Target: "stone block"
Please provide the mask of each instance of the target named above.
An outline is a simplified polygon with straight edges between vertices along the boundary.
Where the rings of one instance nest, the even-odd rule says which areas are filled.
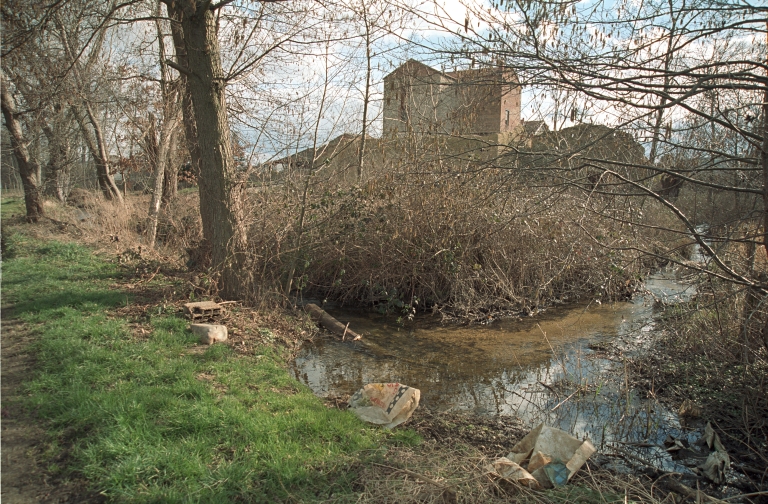
[[[216,342],[223,342],[227,341],[228,335],[227,327],[219,324],[191,324],[190,329],[199,339],[201,343],[210,345]]]

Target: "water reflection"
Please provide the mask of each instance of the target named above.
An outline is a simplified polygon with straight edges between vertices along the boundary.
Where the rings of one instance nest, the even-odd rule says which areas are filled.
[[[402,382],[420,389],[423,405],[435,410],[462,409],[485,415],[514,414],[533,424],[543,421],[579,436],[587,435],[599,446],[612,441],[662,443],[668,433],[683,436],[677,416],[623,388],[621,359],[605,359],[593,349],[608,341],[631,349],[644,341],[653,328],[652,313],[655,300],[670,302],[689,297],[692,293],[689,288],[676,282],[672,276],[660,274],[648,281],[649,296],[639,296],[634,302],[610,304],[586,303],[565,309],[551,310],[534,318],[496,322],[486,326],[441,326],[426,318],[406,327],[400,327],[389,317],[329,309],[328,311],[365,337],[359,342],[328,340],[306,347],[295,360],[295,374],[319,395],[350,394],[368,382]]]

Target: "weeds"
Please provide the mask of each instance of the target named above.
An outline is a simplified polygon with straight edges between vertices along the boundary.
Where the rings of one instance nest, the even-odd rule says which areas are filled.
[[[624,233],[616,223],[605,223],[574,209],[579,206],[576,198],[560,191],[540,189],[535,192],[501,172],[469,172],[431,166],[427,173],[391,173],[360,187],[317,176],[308,190],[303,227],[297,227],[302,204],[296,198],[303,181],[301,173],[287,175],[278,183],[267,181],[246,194],[250,245],[249,260],[239,279],[244,300],[270,307],[285,302],[285,284],[294,286],[290,296],[310,296],[373,308],[408,320],[418,311],[439,310],[447,317],[463,320],[479,320],[502,314],[535,313],[538,309],[588,295],[608,300],[630,296],[641,272],[633,263],[636,253],[607,250],[602,246],[619,240]],[[161,258],[165,264],[186,265],[212,280],[207,292],[215,292],[216,272],[209,271],[210,253],[202,239],[197,193],[184,191],[160,217],[156,250],[147,250],[142,241],[149,197],[142,195],[126,195],[126,204],[120,207],[81,191],[71,201],[79,207],[75,213],[52,202],[46,211],[56,220],[78,232],[79,238],[109,251]]]
[[[134,296],[119,286],[128,285],[124,266],[97,256],[83,245],[36,239],[22,232],[16,236],[17,257],[4,262],[4,301],[13,307],[3,315],[15,317],[37,336],[32,349],[37,364],[21,398],[5,399],[30,410],[48,427],[47,445],[40,449],[49,476],[62,479],[81,478],[112,502],[200,501],[297,502],[431,502],[448,497],[460,502],[500,502],[514,499],[538,502],[566,502],[603,491],[596,487],[569,489],[567,495],[529,494],[519,489],[504,489],[484,475],[482,465],[488,460],[470,443],[492,438],[496,453],[519,437],[520,425],[511,423],[504,431],[510,438],[502,443],[495,419],[460,424],[446,420],[448,440],[423,442],[420,434],[443,430],[441,421],[415,423],[417,430],[387,432],[365,426],[349,413],[329,408],[288,375],[279,343],[282,332],[306,333],[302,321],[274,318],[247,326],[248,310],[232,309],[233,346],[198,347],[186,329],[187,322],[172,315],[173,310],[154,311],[152,303],[133,310]],[[155,276],[153,282],[168,282]],[[147,331],[131,331],[139,326]]]
[[[727,284],[713,282],[701,285],[698,297],[689,303],[666,308],[663,314],[661,338],[657,342],[655,352],[634,360],[632,367],[635,380],[645,384],[658,397],[676,405],[687,404],[686,411],[695,411],[722,432],[729,454],[756,489],[765,489],[765,472],[768,468],[768,425],[765,420],[768,416],[768,349],[762,340],[762,330],[768,315],[762,307],[752,305],[747,292]]]

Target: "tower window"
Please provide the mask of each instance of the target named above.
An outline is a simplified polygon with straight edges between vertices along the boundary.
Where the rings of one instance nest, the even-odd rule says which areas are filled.
[[[510,112],[509,110],[505,110],[505,126],[509,126],[510,122]]]

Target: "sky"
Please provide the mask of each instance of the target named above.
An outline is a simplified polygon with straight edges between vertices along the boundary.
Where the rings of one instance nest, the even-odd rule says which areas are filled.
[[[251,144],[255,162],[322,143],[343,133],[359,133],[361,129],[366,60],[360,14],[329,20],[329,13],[311,1],[290,3],[233,5],[221,25],[222,54],[225,68],[229,68],[235,58],[252,50],[257,53],[274,41],[269,35],[287,31],[291,21],[302,29],[287,43],[255,66],[254,70],[229,84],[230,108],[233,129],[245,143]],[[381,15],[392,27],[374,31],[371,98],[367,119],[369,135],[381,134],[382,78],[410,57],[439,69],[465,68],[469,63],[469,58],[455,58],[453,64],[442,50],[459,45],[463,36],[486,37],[495,30],[513,42],[515,37],[533,37],[529,29],[521,25],[521,12],[482,0],[398,0],[385,4],[369,0],[359,0],[370,16]],[[581,18],[582,24],[557,24],[544,20],[538,24],[536,40],[551,47],[558,38],[581,27],[586,30],[579,41],[609,51],[614,47],[626,47],[638,40],[641,30],[630,23],[623,23],[623,33],[608,26],[602,29],[590,21],[591,17],[613,18],[630,15],[633,9],[646,9],[653,3],[636,0],[583,0],[569,4],[574,10],[563,17]],[[626,110],[572,95],[556,97],[535,86],[524,86],[522,97],[522,120],[545,120],[551,128],[571,127],[570,111],[575,104],[579,112],[577,121],[614,125],[625,119]],[[132,62],[140,73],[150,74],[157,71],[157,56],[148,43],[154,35],[154,23],[136,23],[118,45],[144,48]],[[244,44],[241,37],[252,29],[260,9],[295,9],[281,16],[266,17],[256,29],[254,39]],[[689,42],[687,52],[703,54],[714,45],[705,40]],[[640,49],[653,59],[664,47],[657,42]],[[657,28],[643,30],[648,37],[663,35]],[[323,33],[309,33],[309,27],[323,26]],[[172,44],[168,35],[166,43],[170,55]]]

